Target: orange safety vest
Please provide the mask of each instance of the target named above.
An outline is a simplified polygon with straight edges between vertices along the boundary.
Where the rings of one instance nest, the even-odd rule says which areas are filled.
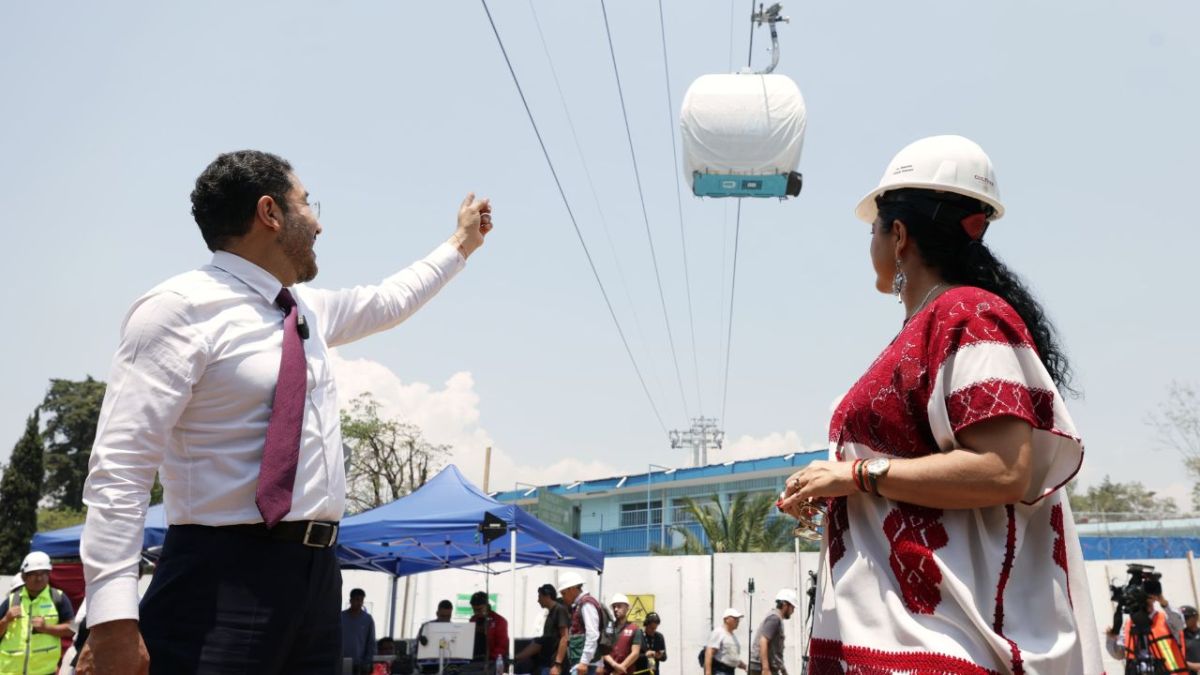
[[[1162,661],[1168,673],[1189,673],[1177,636],[1172,634],[1167,624],[1165,612],[1157,611],[1151,617],[1150,638],[1149,645],[1151,654],[1154,658]],[[1125,624],[1126,642],[1125,646],[1127,659],[1135,653],[1134,637],[1131,630],[1131,619],[1127,619]]]

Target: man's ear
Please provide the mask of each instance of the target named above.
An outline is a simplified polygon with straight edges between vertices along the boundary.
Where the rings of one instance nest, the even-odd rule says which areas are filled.
[[[282,231],[284,222],[284,216],[281,205],[277,203],[273,197],[269,195],[262,195],[256,204],[255,215],[255,220],[264,226],[276,233]]]

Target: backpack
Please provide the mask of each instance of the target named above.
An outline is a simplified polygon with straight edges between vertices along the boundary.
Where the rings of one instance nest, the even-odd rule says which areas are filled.
[[[616,641],[616,636],[614,632],[615,620],[609,608],[601,604],[597,601],[597,605],[600,611],[600,633],[596,651],[597,658],[610,654]]]

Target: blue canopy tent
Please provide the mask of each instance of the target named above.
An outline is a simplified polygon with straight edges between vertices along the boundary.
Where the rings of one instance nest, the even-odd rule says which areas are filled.
[[[32,549],[44,552],[52,558],[78,558],[83,524],[73,526],[46,532],[39,532],[34,535],[32,541]],[[143,554],[154,554],[162,547],[167,527],[164,505],[160,504],[151,507],[147,510],[143,540]]]
[[[449,465],[415,492],[396,501],[345,519],[338,535],[338,554],[343,568],[382,571],[393,575],[392,618],[394,623],[395,577],[449,568],[464,568],[491,572],[489,564],[508,561],[507,572],[520,566],[543,565],[576,567],[603,572],[604,553],[552,528],[515,505],[497,502],[466,480],[455,465]],[[516,578],[514,574],[512,594],[516,603]]]

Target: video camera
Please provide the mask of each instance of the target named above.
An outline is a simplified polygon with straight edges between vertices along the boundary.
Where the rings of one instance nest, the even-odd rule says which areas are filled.
[[[1131,563],[1126,567],[1129,578],[1124,586],[1110,584],[1111,600],[1117,604],[1121,612],[1132,616],[1140,613],[1145,614],[1148,595],[1161,595],[1161,572],[1155,572],[1153,566],[1135,563]],[[1119,623],[1114,623],[1114,630],[1119,630]]]
[[[1161,595],[1161,573],[1155,572],[1154,566],[1132,563],[1127,566],[1129,578],[1124,586],[1110,584],[1111,600],[1118,604],[1114,614],[1113,633],[1119,633],[1123,624],[1123,614],[1130,616],[1129,638],[1134,648],[1126,650],[1125,673],[1131,675],[1166,673],[1166,667],[1162,660],[1155,657],[1150,648],[1151,621],[1148,606],[1150,596]]]

